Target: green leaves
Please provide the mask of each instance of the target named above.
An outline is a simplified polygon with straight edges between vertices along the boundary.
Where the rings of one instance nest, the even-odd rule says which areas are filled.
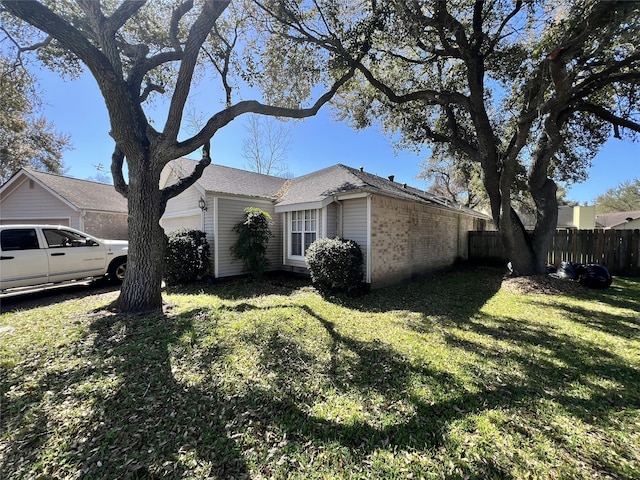
[[[192,283],[203,279],[209,273],[209,247],[205,233],[199,230],[178,229],[169,234],[165,257],[165,279],[168,285],[185,284]]]
[[[312,243],[306,251],[305,260],[314,284],[319,290],[325,293],[338,292],[356,293],[360,291],[362,280],[363,255],[359,245],[355,241],[338,238],[322,238]]]
[[[236,224],[232,230],[238,234],[238,239],[231,248],[232,253],[235,259],[242,261],[251,278],[254,279],[261,277],[268,268],[270,263],[267,257],[267,246],[269,239],[272,235],[270,228],[270,224],[272,219],[269,213],[257,207],[247,207],[245,211],[242,221]]]

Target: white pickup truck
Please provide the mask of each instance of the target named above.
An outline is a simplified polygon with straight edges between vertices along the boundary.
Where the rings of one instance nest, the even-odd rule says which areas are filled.
[[[107,276],[111,281],[121,282],[125,276],[128,248],[128,242],[120,240],[105,240],[97,238],[69,227],[49,225],[0,225],[0,290],[22,287],[35,286],[94,277]]]

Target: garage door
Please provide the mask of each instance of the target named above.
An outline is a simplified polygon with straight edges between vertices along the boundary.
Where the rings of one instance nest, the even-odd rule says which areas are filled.
[[[48,218],[50,219],[0,219],[0,224],[4,225],[15,224],[19,224],[50,225],[54,225],[69,226],[69,219],[54,219]]]
[[[180,228],[195,229],[202,230],[202,223],[201,214],[196,215],[185,216],[177,217],[165,218],[161,219],[161,225],[165,231],[165,233],[169,233]]]

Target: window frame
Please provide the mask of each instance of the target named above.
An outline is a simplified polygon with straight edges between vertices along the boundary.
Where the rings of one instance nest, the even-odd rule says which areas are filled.
[[[289,212],[288,221],[289,232],[288,233],[288,253],[290,258],[295,259],[304,259],[306,251],[310,244],[318,238],[318,227],[319,215],[317,209],[306,209],[302,210],[297,210]],[[301,253],[294,253],[294,243],[297,248]],[[299,236],[297,241],[294,241],[294,235]]]

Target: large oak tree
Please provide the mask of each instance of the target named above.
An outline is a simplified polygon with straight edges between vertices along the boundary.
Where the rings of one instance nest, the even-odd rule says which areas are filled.
[[[55,67],[69,68],[65,63],[79,61],[95,77],[109,115],[114,146],[111,169],[116,189],[128,199],[130,240],[127,273],[118,301],[121,311],[140,312],[159,309],[162,305],[161,290],[164,242],[159,221],[169,199],[181,193],[198,179],[211,160],[210,141],[216,132],[242,114],[255,113],[274,116],[300,118],[314,115],[354,72],[345,69],[325,84],[322,61],[331,61],[331,57],[317,48],[307,48],[303,55],[288,46],[289,40],[277,38],[277,32],[261,22],[258,13],[252,11],[250,2],[214,0],[116,1],[77,0],[73,2],[10,0],[0,0],[3,11],[27,23],[44,33],[37,43],[49,53],[42,57]],[[206,101],[211,112],[195,134],[184,139],[183,117],[194,81],[218,79],[218,92],[212,92]],[[202,148],[202,159],[191,175],[164,189],[159,188],[161,170],[172,160],[189,154]],[[168,96],[168,113],[158,129],[144,108],[157,95]],[[244,82],[262,88],[264,94],[256,100],[236,100],[243,90],[237,87]],[[325,93],[305,106],[319,85],[325,85]],[[222,93],[222,107],[215,111],[217,94]],[[128,182],[122,169],[127,166]]]
[[[548,249],[557,221],[556,181],[582,178],[593,155],[610,135],[632,137],[640,131],[640,51],[636,45],[640,34],[640,2],[581,0],[566,2],[483,1],[397,0],[279,0],[262,2],[262,7],[288,24],[287,34],[301,45],[322,46],[359,71],[350,88],[341,98],[341,114],[359,128],[378,121],[391,133],[400,133],[404,147],[431,145],[434,155],[454,162],[468,177],[470,164],[479,165],[491,212],[516,274],[544,273]],[[526,231],[513,206],[513,200],[524,189],[535,204],[536,223],[534,231]]]

